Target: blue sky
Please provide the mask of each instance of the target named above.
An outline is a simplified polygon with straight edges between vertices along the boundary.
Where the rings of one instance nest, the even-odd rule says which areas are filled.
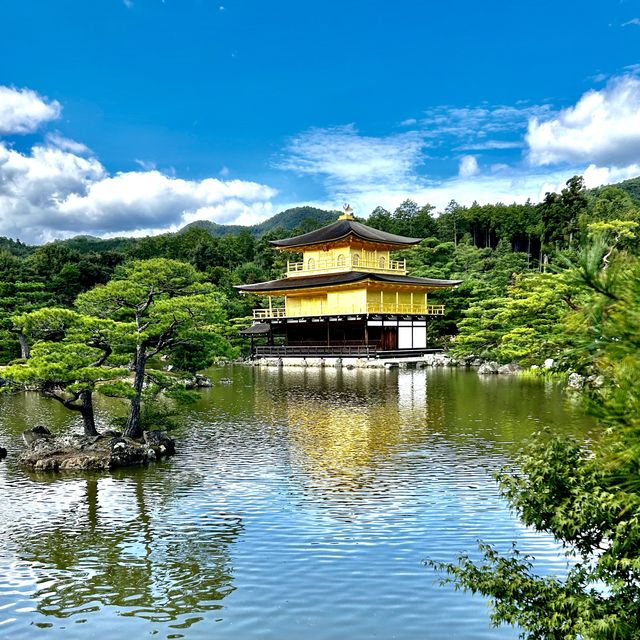
[[[593,186],[640,174],[640,0],[435,2],[412,0],[401,1],[135,0],[4,0],[0,9],[3,33],[0,43],[0,234],[35,242],[82,233],[105,235],[158,233],[197,219],[251,224],[290,206],[305,203],[337,208],[346,200],[364,217],[378,204],[391,209],[407,197],[442,208],[452,197],[460,202],[536,200],[578,172]]]

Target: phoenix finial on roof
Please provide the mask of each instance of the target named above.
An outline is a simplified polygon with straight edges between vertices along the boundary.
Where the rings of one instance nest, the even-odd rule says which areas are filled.
[[[353,219],[353,215],[352,214],[353,210],[351,206],[347,203],[344,203],[343,208],[342,206],[343,212],[343,213],[340,217],[340,219]]]

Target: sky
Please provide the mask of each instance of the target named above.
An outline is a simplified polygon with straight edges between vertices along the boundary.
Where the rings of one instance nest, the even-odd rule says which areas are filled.
[[[640,175],[640,0],[482,0],[321,0],[0,0],[0,234],[34,244],[81,234],[106,237],[171,232],[198,218],[224,224],[254,224],[290,206],[310,205],[339,209],[347,201],[364,218],[378,205],[392,210],[407,198],[442,209],[454,198],[458,203],[539,201],[547,191],[559,190],[571,175],[582,174],[590,187]]]

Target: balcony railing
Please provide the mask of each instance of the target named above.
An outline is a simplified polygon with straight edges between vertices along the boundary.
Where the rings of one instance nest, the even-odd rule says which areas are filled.
[[[359,270],[380,273],[386,273],[390,272],[402,275],[406,274],[406,260],[386,260],[382,259],[374,260],[359,259],[355,256],[341,259],[333,259],[321,260],[313,262],[309,266],[309,261],[305,262],[287,262],[287,277],[292,277],[312,274],[325,273],[330,273],[355,270]]]
[[[254,319],[282,318],[287,316],[285,307],[278,308],[254,309],[253,314]]]
[[[385,303],[369,303],[367,306],[367,312],[371,314],[399,314],[436,315],[445,315],[445,310],[444,305],[405,304]]]
[[[263,319],[294,318],[298,317],[348,315],[377,314],[420,315],[445,315],[445,305],[402,304],[388,303],[370,303],[365,306],[353,306],[349,309],[345,308],[327,309],[322,306],[318,309],[305,313],[291,308],[288,313],[285,307],[258,309],[253,309],[253,317],[257,320]]]

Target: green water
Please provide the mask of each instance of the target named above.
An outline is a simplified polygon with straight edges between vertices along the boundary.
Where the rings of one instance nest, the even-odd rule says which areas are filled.
[[[27,473],[17,466],[21,430],[42,423],[59,430],[79,428],[75,416],[33,393],[0,399],[0,443],[9,449],[9,458],[0,464],[0,639],[116,638],[327,639],[517,638],[517,629],[491,629],[486,601],[439,586],[422,561],[428,557],[446,561],[465,549],[473,554],[478,537],[505,549],[514,538],[522,549],[535,555],[543,572],[562,575],[566,561],[553,541],[521,526],[498,495],[491,474],[511,462],[522,441],[543,425],[559,433],[588,437],[595,426],[552,385],[500,377],[479,378],[474,372],[440,370],[416,371],[227,368],[210,371],[215,387],[204,391],[177,433],[179,456],[149,467],[95,475],[39,475]],[[115,400],[99,403],[99,421],[125,410]]]

